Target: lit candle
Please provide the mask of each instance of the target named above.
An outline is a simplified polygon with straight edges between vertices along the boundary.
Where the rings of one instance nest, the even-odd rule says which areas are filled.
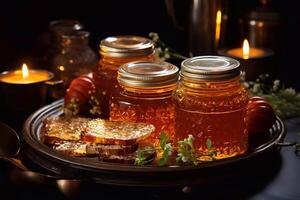
[[[218,46],[220,37],[221,29],[222,14],[221,10],[218,10],[216,16],[216,28],[215,35],[216,47]]]
[[[54,74],[45,70],[31,70],[24,64],[20,70],[15,70],[7,71],[0,73],[0,113],[4,113],[5,117],[4,121],[10,124],[19,129],[26,117],[34,111],[46,103],[46,99],[48,91],[48,85],[45,84],[53,78]]]
[[[261,74],[267,74],[265,73],[271,74],[274,70],[271,65],[269,58],[273,55],[273,51],[269,49],[261,48],[255,48],[250,46],[248,40],[244,38],[243,44],[241,48],[226,49],[222,49],[218,51],[218,54],[223,56],[232,57],[240,61],[242,67],[246,73],[246,79],[249,80],[255,80]]]
[[[53,77],[52,73],[49,72],[44,70],[29,70],[26,64],[23,64],[22,69],[13,71],[3,72],[0,76],[0,81],[3,82],[13,84],[28,84],[46,81],[52,78]]]
[[[227,51],[227,54],[232,57],[239,58],[247,59],[254,58],[264,57],[267,53],[266,50],[258,48],[251,48],[247,39],[244,39],[242,48],[238,48],[230,49]]]

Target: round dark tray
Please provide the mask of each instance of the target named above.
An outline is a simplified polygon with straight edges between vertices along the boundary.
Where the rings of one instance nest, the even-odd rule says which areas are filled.
[[[235,157],[200,164],[196,166],[170,166],[160,167],[152,165],[138,166],[127,164],[120,164],[100,161],[94,158],[82,158],[72,157],[59,153],[41,142],[40,135],[43,120],[50,116],[57,116],[62,115],[62,110],[63,100],[58,100],[47,106],[41,108],[31,115],[26,121],[23,128],[23,136],[26,145],[25,154],[32,162],[45,169],[63,178],[76,179],[104,184],[124,186],[143,186],[147,187],[158,186],[182,186],[186,185],[207,183],[212,181],[216,181],[236,175],[242,170],[244,166],[249,164],[249,162],[253,162],[262,155],[272,154],[278,152],[279,148],[278,144],[283,141],[286,133],[284,123],[278,118],[269,133],[268,138],[261,139],[254,139],[250,140],[249,149],[245,154]]]

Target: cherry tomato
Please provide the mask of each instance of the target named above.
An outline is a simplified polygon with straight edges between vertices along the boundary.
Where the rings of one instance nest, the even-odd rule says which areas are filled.
[[[65,101],[65,105],[68,106],[69,104],[73,104],[76,103],[79,108],[79,111],[84,110],[86,110],[86,108],[90,98],[90,93],[93,91],[94,87],[93,81],[91,77],[86,75],[83,75],[76,78],[71,82],[69,87],[67,91],[64,99]],[[75,99],[75,103],[74,101]]]
[[[248,110],[249,130],[249,134],[253,134],[268,133],[269,130],[275,122],[276,120],[276,116],[272,107],[269,102],[262,98],[257,96],[253,96],[255,97],[250,98],[248,105]]]

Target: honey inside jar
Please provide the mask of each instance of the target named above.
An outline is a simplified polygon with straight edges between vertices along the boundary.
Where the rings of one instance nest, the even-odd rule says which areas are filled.
[[[145,60],[149,61],[154,60],[154,45],[152,41],[146,38],[141,37],[137,36],[116,36],[114,37],[109,37],[101,41],[100,46],[100,53],[101,57],[99,61],[99,65],[94,69],[93,76],[96,88],[97,98],[100,104],[102,114],[101,117],[104,118],[109,118],[109,99],[112,93],[119,93],[119,86],[117,80],[117,72],[119,67],[124,64],[129,62],[141,60]]]
[[[226,158],[238,155],[244,153],[248,147],[247,117],[246,108],[248,101],[248,94],[246,90],[240,82],[239,62],[229,58],[213,56],[202,57],[197,57],[185,60],[182,64],[182,68],[179,85],[173,95],[175,104],[175,136],[177,140],[181,140],[191,134],[195,138],[194,143],[198,159],[207,159],[207,155],[213,151],[216,159]]]
[[[175,66],[165,62],[133,62],[121,66],[118,73],[118,81],[122,89],[119,95],[118,94],[112,95],[110,103],[110,120],[137,122],[141,122],[153,124],[155,126],[155,130],[143,143],[145,144],[158,145],[160,132],[164,132],[170,136],[171,140],[174,138],[174,106],[172,102],[172,91],[175,89],[178,76],[178,68]]]

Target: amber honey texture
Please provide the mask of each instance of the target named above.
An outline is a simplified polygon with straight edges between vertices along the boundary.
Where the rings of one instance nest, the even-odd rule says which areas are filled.
[[[148,94],[132,94],[123,91],[120,95],[116,96],[111,99],[110,110],[110,120],[117,120],[135,122],[141,122],[153,124],[155,127],[155,131],[143,142],[146,144],[158,145],[160,133],[164,132],[170,136],[171,140],[175,139],[174,138],[174,107],[171,96],[171,92],[160,94],[159,93],[150,95]]]
[[[99,64],[98,65],[95,69],[93,73],[93,77],[96,88],[96,92],[97,98],[100,104],[102,113],[101,117],[104,118],[108,119],[109,117],[109,101],[110,97],[114,92],[119,93],[119,88],[117,80],[117,72],[119,67],[124,64],[129,62],[141,60],[154,60],[154,55],[151,55],[147,56],[138,57],[122,58],[116,58],[112,57],[104,56],[99,60]]]
[[[177,89],[173,95],[175,106],[175,136],[176,140],[181,140],[188,137],[189,133],[193,135],[195,139],[194,143],[196,151],[199,158],[209,152],[214,151],[217,159],[231,157],[244,153],[248,147],[248,142],[247,119],[246,106],[248,102],[248,94],[245,88],[240,84],[239,77],[229,80],[212,82],[214,81],[201,81],[196,83],[186,82],[180,82]],[[209,148],[208,141],[212,142],[211,150]]]

